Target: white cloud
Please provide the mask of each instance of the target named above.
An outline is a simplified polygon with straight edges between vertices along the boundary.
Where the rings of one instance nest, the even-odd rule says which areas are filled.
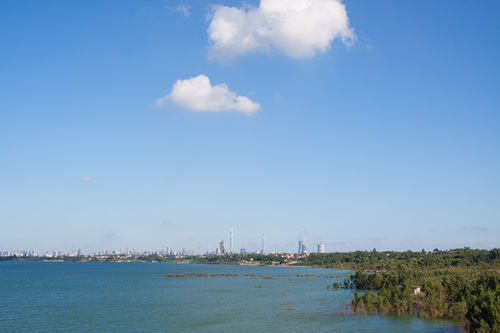
[[[191,13],[190,12],[191,6],[187,4],[187,3],[183,1],[177,5],[171,6],[166,6],[166,8],[174,12],[178,12],[183,13],[185,17],[189,17]]]
[[[81,178],[81,181],[88,182],[92,182],[93,180],[89,177],[85,176]]]
[[[175,104],[192,111],[212,111],[216,112],[223,111],[232,111],[241,112],[249,115],[260,109],[260,104],[251,101],[248,97],[242,96],[238,96],[235,92],[229,91],[228,86],[223,84],[212,86],[208,77],[204,75],[200,75],[196,77],[183,80],[177,80],[172,89],[171,93],[163,97],[156,100],[156,106],[160,107],[170,104]]]
[[[182,12],[186,18],[190,16],[190,6],[184,3],[180,3],[176,8],[177,13],[178,12]]]
[[[344,4],[339,0],[261,0],[259,7],[240,8],[221,6],[215,8],[208,30],[211,47],[208,58],[217,58],[221,60],[229,60],[249,52],[270,52],[274,50],[283,51],[286,55],[296,58],[310,57],[319,52],[324,52],[329,49],[333,39],[340,38],[346,46],[351,46],[356,37],[352,28],[349,27],[349,20]]]

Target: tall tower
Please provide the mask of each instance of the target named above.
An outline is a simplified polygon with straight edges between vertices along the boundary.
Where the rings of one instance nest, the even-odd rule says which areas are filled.
[[[230,231],[230,252],[231,254],[234,253],[233,242],[233,228],[231,228]]]
[[[299,241],[299,243],[298,254],[302,254],[302,245],[303,245],[302,241]]]
[[[220,250],[222,254],[223,254],[227,253],[225,251],[225,244],[223,239],[220,243]]]
[[[262,237],[262,254],[265,254],[265,238],[263,234]]]

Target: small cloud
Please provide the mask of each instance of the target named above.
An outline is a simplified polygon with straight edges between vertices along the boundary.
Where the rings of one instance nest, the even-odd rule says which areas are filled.
[[[178,12],[182,12],[186,18],[190,16],[190,9],[191,7],[185,3],[181,3],[174,9]]]
[[[170,104],[178,105],[188,110],[200,112],[205,112],[209,111],[213,112],[228,111],[232,111],[244,113],[250,115],[260,109],[260,104],[251,101],[248,97],[242,96],[238,96],[236,93],[229,90],[227,85],[223,84],[212,86],[208,77],[204,75],[199,76],[183,80],[177,80],[172,89],[171,93],[163,97],[156,100],[156,106],[161,107]]]
[[[347,46],[351,46],[356,38],[354,31],[349,25],[349,20],[344,4],[339,0],[261,0],[259,7],[252,7],[240,8],[221,6],[215,7],[207,32],[211,43],[209,58],[216,58],[220,60],[230,60],[250,52],[260,52],[269,53],[274,50],[280,51],[291,57],[298,58],[304,58],[313,56],[318,52],[326,52],[333,41],[338,38]]]
[[[475,225],[476,226],[468,227],[463,227],[460,229],[465,231],[469,230],[479,231],[483,231],[487,230],[487,228],[483,226],[479,226]]]
[[[181,2],[176,6],[166,6],[166,8],[170,10],[175,12],[179,12],[183,13],[185,17],[189,17],[191,13],[190,12],[191,6],[189,5],[185,2]]]
[[[81,178],[81,181],[86,182],[90,182],[94,181],[89,177],[85,176]]]
[[[117,233],[113,232],[108,232],[106,233],[105,233],[104,237],[105,239],[110,240],[116,238],[118,236]]]
[[[163,223],[165,225],[170,225],[171,223],[171,221],[169,220],[164,220]]]

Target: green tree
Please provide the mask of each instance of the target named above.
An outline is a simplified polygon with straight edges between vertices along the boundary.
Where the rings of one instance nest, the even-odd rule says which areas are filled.
[[[471,329],[476,332],[500,332],[500,277],[491,273],[481,276],[474,284],[472,290],[468,308],[469,310],[466,315],[467,319],[470,321]]]

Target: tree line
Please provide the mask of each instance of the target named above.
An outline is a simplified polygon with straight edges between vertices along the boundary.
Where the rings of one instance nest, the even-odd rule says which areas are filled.
[[[470,332],[500,332],[500,261],[499,250],[473,250],[465,248],[448,251],[416,252],[397,253],[392,259],[381,257],[373,251],[356,258],[360,261],[354,267],[359,269],[351,277],[352,282],[351,286],[357,289],[351,307],[353,313],[371,313],[405,315],[416,315],[423,318],[440,318],[461,320]],[[369,272],[358,268],[376,267]],[[364,290],[362,296],[357,294]]]

